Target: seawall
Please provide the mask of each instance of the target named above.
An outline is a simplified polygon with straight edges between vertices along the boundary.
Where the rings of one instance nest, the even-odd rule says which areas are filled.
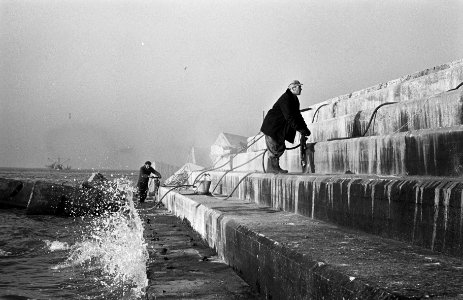
[[[460,259],[440,255],[428,250],[397,241],[346,229],[329,223],[236,198],[225,200],[209,196],[187,195],[171,192],[164,199],[164,205],[178,217],[188,219],[193,227],[217,252],[220,257],[231,266],[254,288],[268,299],[415,299],[432,297],[450,299],[457,298],[463,294],[463,265]],[[169,189],[161,188],[161,195]]]

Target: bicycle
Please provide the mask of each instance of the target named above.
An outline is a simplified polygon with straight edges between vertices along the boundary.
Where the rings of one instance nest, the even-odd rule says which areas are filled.
[[[151,196],[153,196],[154,205],[156,206],[160,204],[155,202],[159,199],[159,197],[158,193],[160,185],[160,178],[156,176],[150,176],[149,178],[153,180],[154,181],[150,181],[149,186],[152,184],[154,184],[153,191],[148,193]]]

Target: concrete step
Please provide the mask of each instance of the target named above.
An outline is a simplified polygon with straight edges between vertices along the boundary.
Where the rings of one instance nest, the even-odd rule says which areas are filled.
[[[320,107],[315,120],[325,120],[351,114],[355,114],[360,110],[373,110],[379,105],[386,102],[397,102],[410,101],[420,99],[425,99],[457,87],[463,80],[463,60],[458,60],[411,74],[385,83],[381,83],[377,85],[348,94],[339,96],[313,105],[311,110],[303,113],[304,118],[308,124],[312,123],[313,117],[318,108]]]
[[[268,299],[417,299],[422,298],[461,299],[463,292],[463,263],[461,259],[437,254],[431,251],[396,241],[345,229],[314,219],[235,198],[225,200],[213,197],[194,195],[183,195],[171,191],[162,199],[165,206],[177,216],[188,220],[193,228],[216,250],[220,258],[231,266],[255,289]],[[161,188],[161,194],[167,192],[168,188]]]
[[[450,92],[443,93],[429,98],[396,103],[380,107],[374,116],[375,109],[361,110],[353,114],[307,124],[312,133],[307,142],[322,142],[330,139],[350,137],[371,136],[387,135],[395,133],[425,129],[449,127],[461,125],[463,120],[463,88]]]
[[[343,173],[348,171],[358,174],[399,175],[405,176],[410,175],[435,176],[461,176],[463,172],[463,126],[453,126],[455,127],[420,130],[382,136],[378,136],[316,143],[314,158],[316,172],[327,173]]]
[[[330,222],[337,225],[404,242],[438,252],[463,257],[463,178],[423,177],[411,177],[351,175],[294,174],[278,175],[259,173],[230,172],[225,175],[221,172],[209,172],[212,180],[210,192],[228,195],[254,203],[271,207],[271,208],[297,214],[313,219]]]
[[[341,174],[345,173],[387,175],[406,176],[418,175],[423,176],[444,176],[457,177],[463,175],[463,125],[444,128],[426,129],[386,135],[336,140],[316,143],[314,155],[315,173],[326,174]],[[235,156],[231,164],[226,164],[222,169],[243,165],[235,171],[263,171],[262,162],[262,157],[255,158],[262,154],[263,150],[256,152],[241,153]],[[291,172],[301,172],[300,149],[286,151],[280,159],[280,165]]]

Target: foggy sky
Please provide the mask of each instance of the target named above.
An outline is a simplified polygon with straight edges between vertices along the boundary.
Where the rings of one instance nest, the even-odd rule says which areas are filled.
[[[263,111],[267,111],[284,91],[291,80],[297,79],[304,83],[300,103],[304,107],[418,71],[463,58],[463,1],[390,0],[386,1],[363,0],[353,1],[239,1],[118,0],[44,1],[0,0],[0,167],[42,167],[54,158],[70,159],[73,168],[138,168],[147,158],[182,166],[192,146],[210,147],[221,131],[251,137],[259,132]]]

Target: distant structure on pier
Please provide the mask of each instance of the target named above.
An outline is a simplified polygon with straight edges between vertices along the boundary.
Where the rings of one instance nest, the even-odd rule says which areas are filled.
[[[239,152],[247,146],[247,137],[229,133],[220,133],[213,145],[211,146],[210,155],[211,160],[215,163],[219,160],[224,159],[222,158],[227,158],[231,155],[235,154]]]
[[[210,148],[208,147],[199,147],[193,146],[195,147],[192,147],[188,155],[188,157],[186,163],[189,163],[194,165],[198,165],[206,168],[211,166],[212,162],[210,156]]]

